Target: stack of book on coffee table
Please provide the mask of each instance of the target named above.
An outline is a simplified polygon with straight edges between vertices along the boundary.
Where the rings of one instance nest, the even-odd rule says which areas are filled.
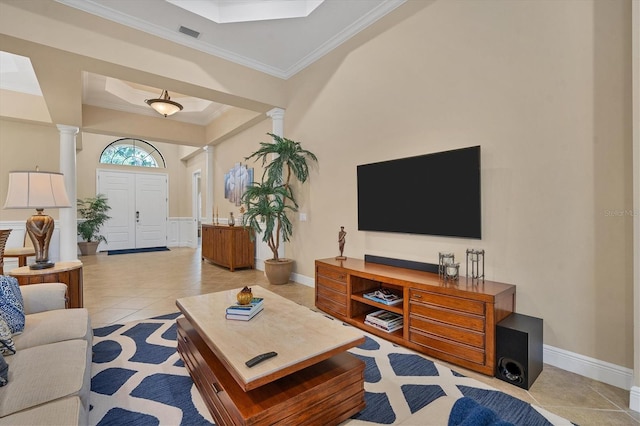
[[[249,321],[251,319],[256,315],[263,310],[263,298],[254,297],[249,304],[243,305],[238,304],[230,306],[226,308],[226,319],[233,320]]]
[[[372,326],[376,328],[390,333],[397,330],[401,329],[403,326],[403,317],[402,315],[384,310],[380,310],[369,313],[365,318],[365,324]]]

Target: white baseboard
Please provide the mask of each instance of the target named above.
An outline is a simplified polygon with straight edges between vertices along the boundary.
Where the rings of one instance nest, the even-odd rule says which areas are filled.
[[[629,408],[637,412],[640,412],[640,386],[633,386],[630,391],[630,401]]]
[[[167,231],[167,247],[187,247],[196,248],[198,245],[198,241],[194,239],[196,234],[196,228],[195,230],[196,222],[190,217],[170,217],[168,222]]]
[[[633,381],[633,370],[610,363],[547,345],[543,345],[543,358],[545,363],[601,382],[627,390],[631,389]]]
[[[315,279],[299,274],[295,273],[292,273],[292,280],[303,285],[314,288],[315,286]]]
[[[315,279],[293,272],[291,276],[290,280],[304,285],[310,287],[315,287]],[[264,264],[264,260],[260,259],[256,259],[255,264],[255,270],[265,271]]]

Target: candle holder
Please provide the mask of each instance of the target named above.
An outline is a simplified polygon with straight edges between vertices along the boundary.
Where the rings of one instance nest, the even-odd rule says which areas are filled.
[[[485,251],[482,249],[467,249],[466,254],[466,276],[474,280],[484,280],[484,255]],[[471,269],[469,269],[469,265],[471,265]]]
[[[454,263],[454,259],[455,257],[453,253],[444,253],[440,252],[439,255],[439,262],[438,271],[439,275],[441,278],[445,278],[446,274],[446,266]]]
[[[458,280],[459,276],[459,270],[460,264],[458,263],[451,263],[446,265],[445,270],[445,276],[444,274],[445,281],[448,280]]]

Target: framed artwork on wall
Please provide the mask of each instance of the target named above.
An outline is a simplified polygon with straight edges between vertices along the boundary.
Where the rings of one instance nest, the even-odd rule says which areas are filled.
[[[237,162],[224,176],[225,190],[224,197],[237,206],[241,206],[241,199],[246,189],[254,180],[254,173],[253,168],[248,168],[247,166]]]

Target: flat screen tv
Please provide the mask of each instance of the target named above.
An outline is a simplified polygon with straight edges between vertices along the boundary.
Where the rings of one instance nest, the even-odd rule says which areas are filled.
[[[358,214],[358,229],[364,231],[392,232],[478,239],[481,239],[481,150],[479,145],[471,147],[357,166]]]

